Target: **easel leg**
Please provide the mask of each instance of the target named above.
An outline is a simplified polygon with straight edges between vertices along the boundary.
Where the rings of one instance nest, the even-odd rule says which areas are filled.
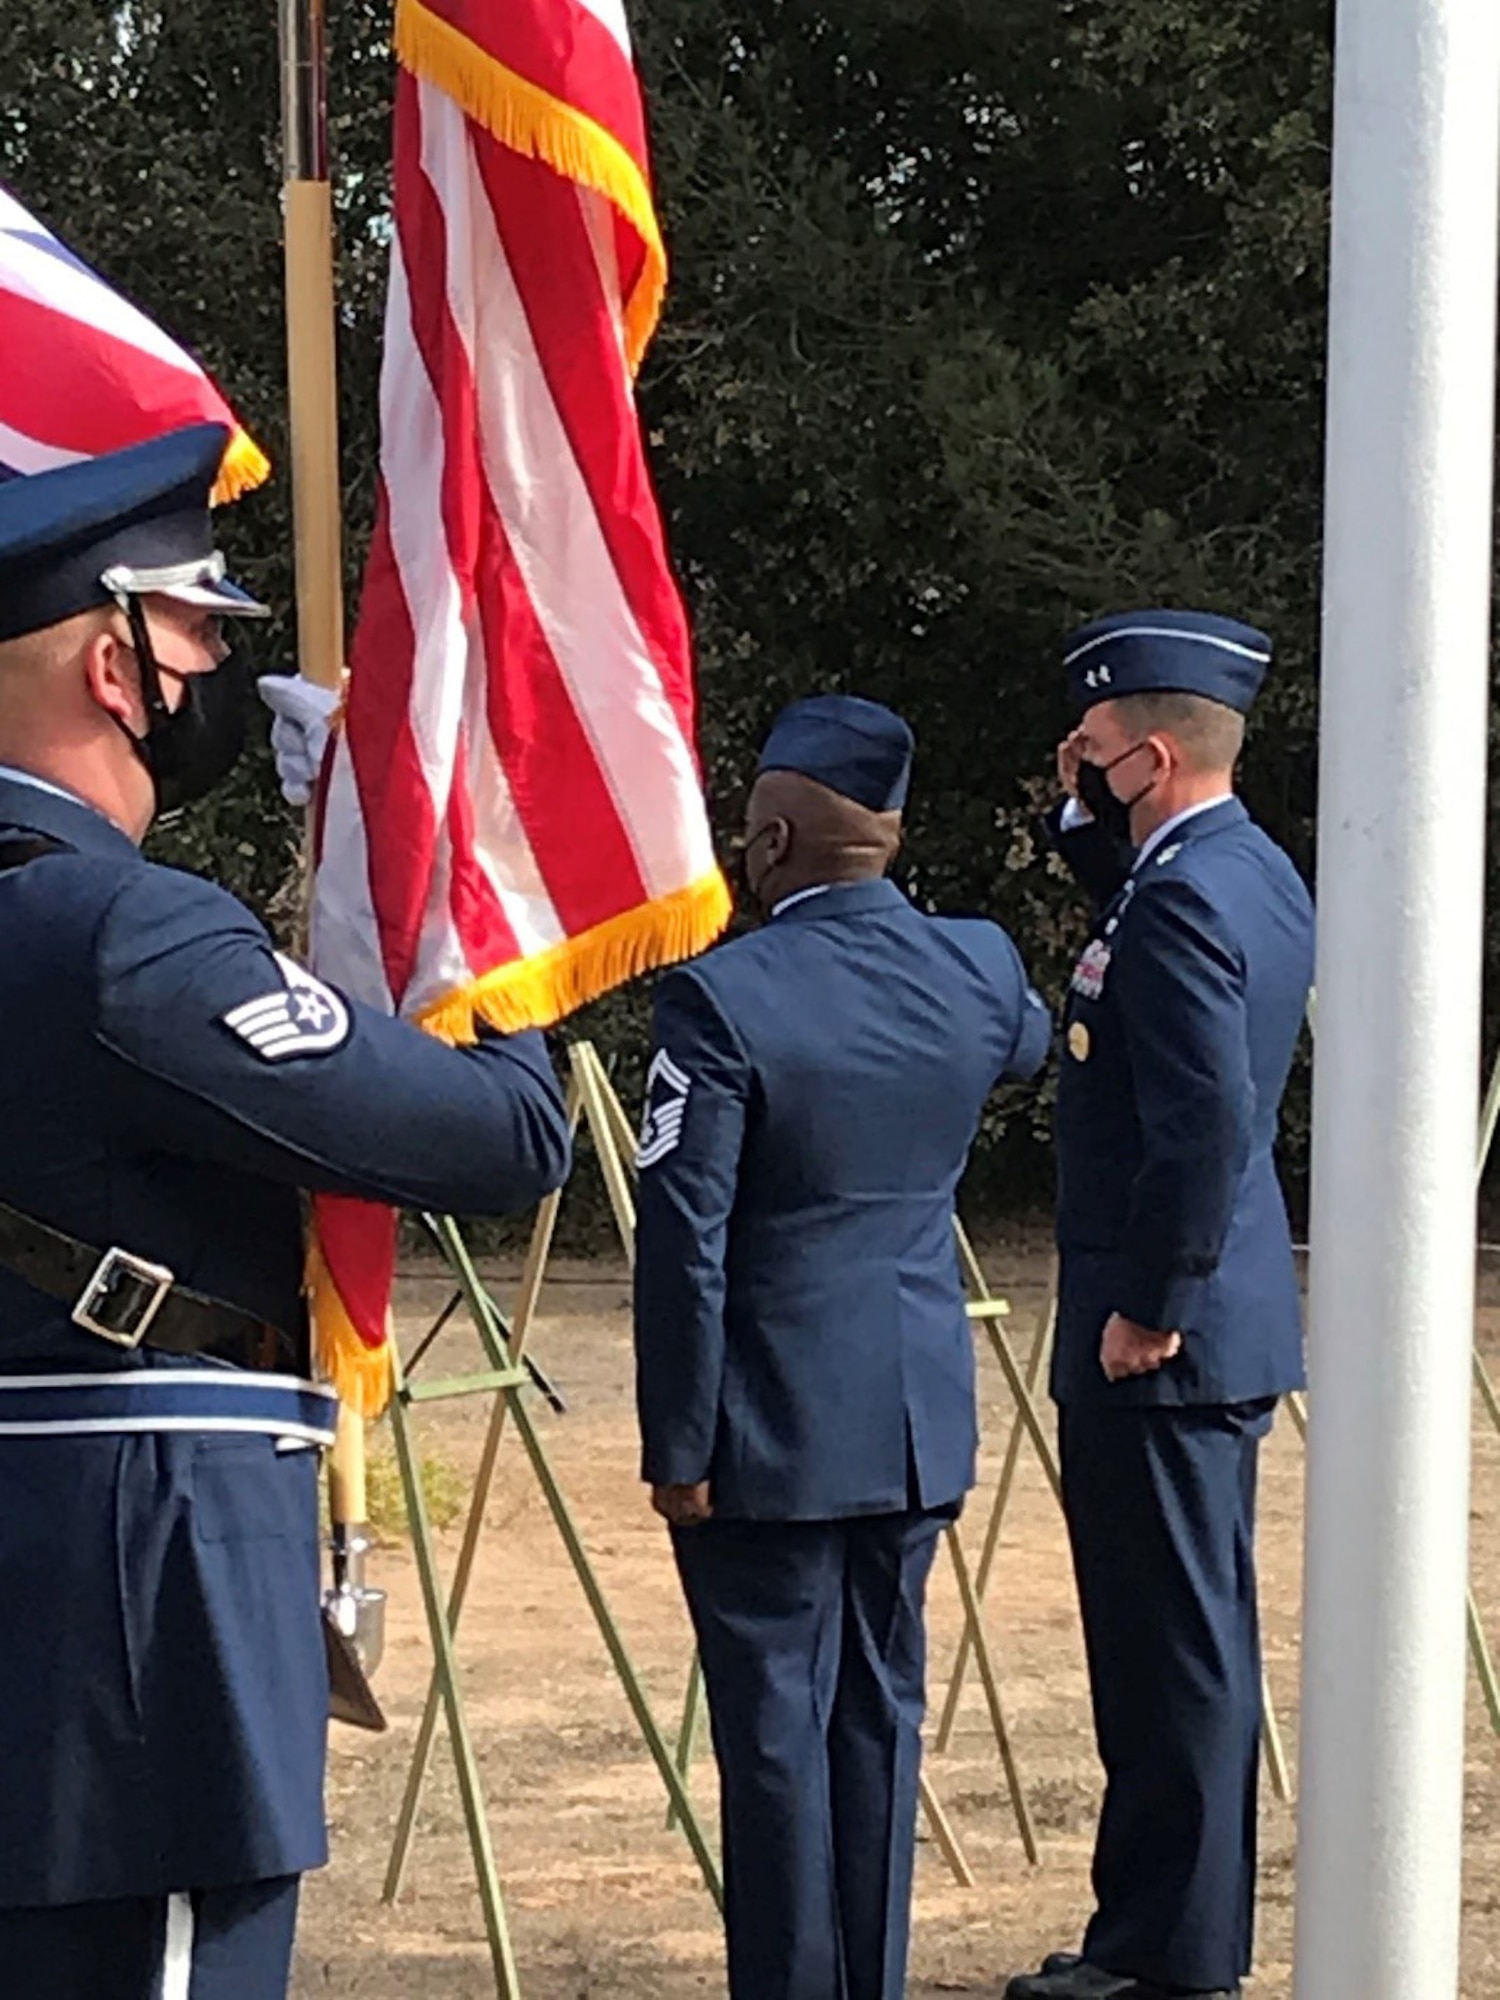
[[[512,1420],[523,1443],[638,1726],[672,1800],[711,1896],[722,1909],[722,1891],[718,1868],[666,1742],[659,1729],[536,1430],[523,1396],[512,1390],[505,1391]],[[456,1224],[446,1219],[436,1225],[494,1368],[510,1366],[505,1330],[495,1306],[478,1277]]]
[[[1466,1627],[1468,1648],[1493,1731],[1500,1735],[1500,1684],[1471,1584],[1466,1592]],[[1288,1408],[1305,1447],[1308,1434],[1308,1414],[1305,1394],[1294,1392],[1287,1397]],[[1488,1381],[1476,1349],[1474,1360],[1477,1375]]]
[[[1476,1182],[1481,1182],[1488,1163],[1500,1117],[1500,1052],[1496,1052],[1481,1109],[1477,1153]]]
[[[402,1886],[432,1750],[442,1698],[439,1673],[434,1666],[396,1826],[382,1894],[387,1903],[396,1900]],[[449,1630],[455,1633],[461,1617],[477,1555],[507,1415],[507,1399],[500,1393],[495,1399],[472,1494],[464,1534],[448,1602]],[[539,1207],[528,1248],[513,1328],[512,1352],[520,1358],[535,1313],[561,1201],[561,1190],[547,1196]],[[570,1131],[576,1130],[581,1104],[576,1084],[569,1088],[567,1103]]]
[[[992,1349],[999,1361],[1018,1412],[1018,1416],[1032,1442],[1048,1482],[1060,1507],[1062,1503],[1061,1477],[1055,1452],[1035,1403],[1032,1391],[1016,1361],[1008,1340],[996,1322],[986,1319],[985,1328]]]
[[[1494,1665],[1471,1584],[1467,1594],[1466,1619],[1469,1647],[1493,1730],[1500,1735],[1500,1695]],[[1491,1068],[1481,1111],[1476,1172],[1476,1196],[1482,1183],[1500,1120],[1500,1052]],[[1500,1434],[1500,1399],[1475,1339],[1472,1357],[1473,1374],[1492,1427]]]
[[[1261,1683],[1262,1742],[1269,1780],[1275,1797],[1285,1805],[1293,1802],[1292,1782],[1284,1745],[1266,1671],[1262,1665]]]
[[[1488,1416],[1496,1431],[1500,1434],[1500,1400],[1482,1356],[1476,1343],[1472,1358],[1473,1374]]]
[[[975,1878],[944,1809],[932,1790],[924,1770],[919,1776],[919,1798],[935,1840],[959,1886],[965,1888],[975,1887]]]
[[[685,1787],[689,1782],[703,1700],[703,1686],[701,1660],[695,1648],[690,1668],[675,1756],[676,1767]],[[676,1804],[669,1804],[666,1820],[667,1831],[675,1830],[677,1819]]]
[[[1031,1439],[1056,1497],[1061,1501],[1061,1484],[1051,1440],[1034,1403],[1035,1380],[1022,1376],[1009,1342],[992,1311],[980,1313],[993,1351],[999,1361],[1019,1417]],[[960,1260],[970,1292],[973,1310],[997,1304],[962,1221],[955,1214],[954,1225]],[[1055,1284],[1049,1311],[1049,1325],[1055,1321]]]
[[[1035,1340],[1024,1378],[1018,1368],[1009,1343],[997,1323],[987,1317],[985,1324],[991,1345],[999,1361],[1017,1409],[1017,1420],[1029,1434],[1058,1503],[1062,1502],[1060,1471],[1035,1406],[1034,1393],[1040,1370],[1039,1345]],[[1273,1792],[1282,1802],[1290,1802],[1291,1787],[1279,1723],[1267,1677],[1262,1674],[1262,1729]],[[939,1749],[946,1748],[951,1737],[972,1641],[970,1631],[965,1632],[936,1741]],[[1009,1487],[1003,1481],[982,1552],[978,1597],[987,1588],[994,1550],[998,1542],[1001,1498],[1008,1500]],[[962,1260],[971,1286],[981,1299],[991,1296],[971,1244],[961,1226],[956,1223]],[[1049,1326],[1055,1318],[1055,1298],[1049,1310]],[[1008,1451],[1007,1470],[1013,1476],[1013,1457]]]
[[[1036,1866],[1039,1856],[1033,1821],[1015,1760],[981,1612],[966,1557],[956,1527],[947,1528],[945,1538],[956,1575],[967,1628],[970,1633],[994,1733],[1006,1779],[1014,1816],[1028,1862]]]
[[[976,1595],[982,1603],[986,1594],[1017,1469],[1026,1427],[1018,1411],[1012,1419],[1006,1454],[992,1506],[975,1578]],[[935,1740],[935,1748],[940,1754],[950,1747],[972,1651],[971,1636],[967,1625],[961,1638]],[[1024,1377],[1033,1398],[1049,1349],[1055,1316],[1055,1300],[1050,1300],[1040,1311]]]
[[[634,1267],[635,1237],[635,1206],[625,1159],[633,1156],[633,1147],[622,1156],[617,1137],[617,1125],[623,1121],[623,1112],[592,1043],[571,1044],[569,1052],[573,1078],[582,1098],[620,1239],[628,1262]],[[611,1117],[611,1102],[617,1115]]]
[[[1030,1391],[1021,1376],[1008,1342],[996,1323],[986,1322],[990,1341],[1005,1374],[1020,1415],[1032,1439],[1058,1503],[1062,1505],[1061,1479],[1056,1457],[1042,1428]],[[1288,1799],[1291,1793],[1280,1788],[1288,1783],[1281,1743],[1281,1734],[1267,1678],[1262,1676],[1262,1715],[1264,1739],[1272,1759],[1272,1782],[1279,1798]]]
[[[1500,1688],[1497,1684],[1496,1672],[1472,1588],[1469,1588],[1466,1602],[1466,1625],[1469,1650],[1479,1681],[1492,1729],[1500,1735]]]
[[[435,1676],[445,1711],[497,1988],[502,2000],[520,2000],[520,1986],[495,1859],[478,1766],[457,1675],[452,1633],[444,1603],[417,1459],[410,1431],[399,1358],[391,1335],[396,1384],[390,1410],[392,1430],[435,1661]]]
[[[954,1229],[961,1266],[972,1296],[978,1299],[987,1299],[993,1296],[969,1236],[960,1218],[955,1212]]]
[[[635,1209],[630,1177],[636,1142],[635,1133],[594,1045],[585,1043],[571,1052],[576,1080],[585,1093],[607,1189],[627,1259],[634,1264]],[[690,1666],[674,1760],[684,1790],[688,1785],[704,1698],[701,1663],[695,1649]],[[671,1798],[666,1813],[666,1830],[675,1831],[679,1819],[676,1799]]]
[[[590,1048],[601,1100],[616,1152],[629,1173],[633,1176],[638,1136],[626,1113],[609,1075],[592,1044]]]

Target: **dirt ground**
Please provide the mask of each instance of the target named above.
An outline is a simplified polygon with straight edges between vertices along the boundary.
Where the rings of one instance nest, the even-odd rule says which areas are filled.
[[[723,1995],[722,1955],[714,1913],[682,1836],[665,1830],[664,1795],[523,1452],[506,1437],[459,1651],[526,2000]],[[1014,1743],[1041,1842],[1040,1866],[1025,1862],[977,1677],[971,1676],[951,1749],[926,1765],[976,1879],[959,1888],[924,1824],[919,1853],[911,1979],[912,2000],[953,1993],[998,1997],[1009,1974],[1076,1940],[1088,1909],[1087,1867],[1098,1792],[1082,1656],[1061,1519],[1030,1447],[1024,1451],[990,1591],[988,1620]],[[495,1991],[451,1761],[440,1741],[405,1889],[392,1907],[381,1902],[382,1879],[429,1668],[416,1570],[404,1545],[380,1553],[374,1579],[390,1592],[387,1653],[378,1681],[393,1727],[381,1738],[335,1729],[329,1788],[333,1863],[306,1886],[296,1996],[360,1996],[360,2000],[479,2000]],[[627,1283],[617,1267],[564,1263],[546,1290],[532,1348],[569,1400],[565,1418],[540,1413],[545,1442],[659,1719],[674,1733],[689,1659],[689,1636],[665,1539],[635,1478]],[[1296,1760],[1302,1450],[1283,1415],[1265,1452],[1260,1546],[1267,1665],[1289,1757]],[[1465,2000],[1492,2000],[1500,1986],[1500,1753],[1471,1680],[1463,1963]],[[1294,1820],[1264,1787],[1257,2000],[1290,1996]],[[1500,1439],[1477,1423],[1473,1522],[1475,1587],[1494,1643],[1500,1644]],[[992,1284],[1013,1302],[1010,1335],[1024,1353],[1045,1294],[1046,1257],[1015,1243],[985,1254]],[[1011,1408],[997,1364],[982,1357],[983,1480],[965,1519],[965,1544],[976,1551],[1008,1436]],[[479,1397],[428,1408],[421,1430],[443,1458],[470,1469],[477,1460],[489,1405]],[[940,1708],[962,1622],[952,1569],[940,1555],[930,1602],[932,1710]],[[403,1279],[400,1307],[409,1344],[441,1307],[447,1287],[426,1275]],[[471,1334],[448,1331],[424,1367],[445,1375],[476,1360]],[[1485,1273],[1480,1339],[1500,1362],[1500,1272]],[[706,1748],[694,1766],[694,1795],[712,1829],[716,1787]],[[440,1538],[449,1573],[459,1540],[457,1526]],[[515,1276],[502,1268],[494,1281],[503,1303]]]

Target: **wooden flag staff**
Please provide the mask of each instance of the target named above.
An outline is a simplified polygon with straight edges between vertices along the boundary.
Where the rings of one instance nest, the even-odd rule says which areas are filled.
[[[289,411],[299,668],[308,679],[333,690],[339,686],[344,662],[341,493],[339,471],[333,236],[327,136],[325,0],[279,0],[284,158],[284,227]]]
[[[326,0],[279,0],[278,17],[282,90],[283,192],[289,427],[299,672],[329,691],[340,688],[344,664],[341,492],[339,466],[333,229],[327,124]],[[362,1419],[341,1405],[336,1441],[329,1458],[329,1492],[336,1584],[354,1592],[349,1609],[360,1611],[359,1630],[350,1632],[366,1672],[373,1672],[380,1651],[380,1594],[363,1590],[358,1570],[366,1543],[365,1427]],[[305,850],[305,899],[311,883],[311,840]]]

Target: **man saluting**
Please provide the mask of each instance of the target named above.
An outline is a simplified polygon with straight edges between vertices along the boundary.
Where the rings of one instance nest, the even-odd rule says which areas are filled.
[[[1305,1009],[1313,960],[1312,904],[1292,864],[1233,797],[1232,778],[1248,710],[1270,663],[1270,642],[1254,628],[1206,614],[1154,610],[1106,618],[1074,635],[1065,660],[1080,722],[1060,752],[1064,782],[1077,796],[1054,816],[1058,846],[1102,907],[1070,981],[1057,1105],[1059,1308],[1051,1391],[1059,1405],[1060,1461],[1106,1789],[1092,1872],[1097,1907],[1081,1946],[1010,1982],[1007,2000],[1209,2000],[1237,1993],[1251,1962],[1260,1678],[1253,1535],[1257,1455],[1279,1395],[1303,1383],[1300,1304],[1291,1240],[1273,1157],[1278,1111]]]

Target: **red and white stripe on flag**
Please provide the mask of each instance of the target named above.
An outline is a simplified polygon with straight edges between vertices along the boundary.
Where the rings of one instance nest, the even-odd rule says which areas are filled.
[[[270,466],[211,380],[180,346],[83,263],[1,186],[0,189],[0,473],[28,474],[120,449],[180,427],[206,421],[226,424],[232,433],[214,498],[228,500],[265,479]]]
[[[641,98],[620,0],[402,0],[397,12],[393,243],[381,383],[381,450],[377,516],[351,657],[345,716],[324,775],[312,932],[316,968],[362,1000],[417,1020],[449,1040],[471,1039],[481,1019],[503,1028],[548,1024],[633,974],[700,950],[725,924],[730,900],[714,858],[696,756],[689,637],[643,449],[631,382],[660,304],[665,265],[650,199]],[[394,1217],[363,1204],[319,1202],[319,1246],[340,1304],[319,1288],[320,1348],[349,1399],[368,1411],[383,1394],[385,1314],[394,1254]]]

